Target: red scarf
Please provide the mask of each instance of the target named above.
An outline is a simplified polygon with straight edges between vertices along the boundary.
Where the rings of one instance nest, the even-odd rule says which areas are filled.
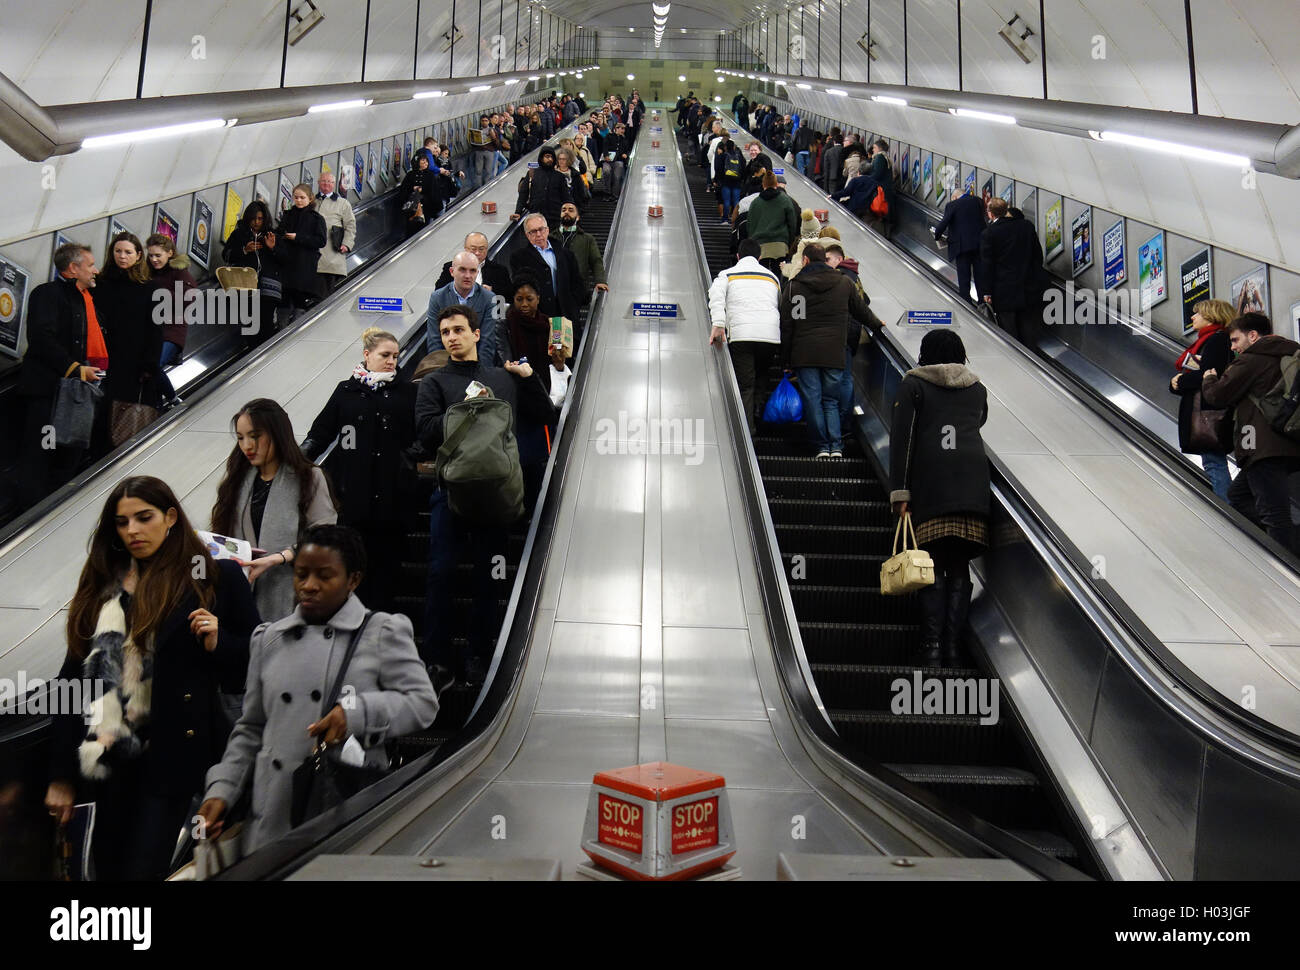
[[[1203,329],[1194,344],[1180,355],[1176,363],[1176,369],[1182,370],[1191,356],[1197,355],[1205,342],[1211,337],[1220,332],[1224,331],[1224,327],[1217,325],[1212,325]]]

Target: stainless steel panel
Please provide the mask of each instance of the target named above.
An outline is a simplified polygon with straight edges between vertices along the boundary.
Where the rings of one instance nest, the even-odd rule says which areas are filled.
[[[1293,682],[1251,648],[1239,643],[1199,643],[1169,642],[1165,645],[1185,664],[1232,702],[1252,705],[1249,709],[1262,719],[1293,733],[1300,734],[1300,693]]]
[[[527,734],[509,766],[501,775],[502,781],[562,784],[588,784],[596,772],[624,767],[637,763],[637,719],[623,717],[534,714],[529,722]]]
[[[723,775],[729,789],[744,788],[775,790],[807,790],[808,784],[794,772],[777,742],[771,725],[765,720],[746,721],[732,720],[694,720],[671,717],[666,722],[668,759],[674,763]]]
[[[777,878],[777,855],[783,852],[811,852],[860,855],[871,854],[875,847],[816,791],[794,792],[741,789],[729,786],[728,794],[735,824],[737,852],[730,861],[741,868],[746,880],[771,880]]]
[[[799,854],[782,852],[778,861],[778,879],[782,881],[986,881],[1038,881],[1034,875],[1009,860],[989,859],[884,856],[859,857],[847,855]]]
[[[585,623],[556,623],[552,630],[547,651],[546,668],[536,706],[537,713],[574,713],[636,716],[638,707],[641,631],[639,627]]]
[[[1205,880],[1242,878],[1288,880],[1300,879],[1300,828],[1295,824],[1300,812],[1300,785],[1273,777],[1266,777],[1212,747],[1206,757],[1204,793],[1201,798],[1199,836],[1196,847],[1195,878]]]
[[[324,881],[328,882],[375,881],[443,882],[450,881],[559,881],[563,867],[558,859],[513,858],[505,860],[487,860],[479,858],[443,856],[411,857],[379,856],[321,855],[289,877],[289,881]]]
[[[662,348],[666,337],[660,334],[661,348],[658,357],[660,369],[660,419],[667,421],[687,423],[695,442],[716,445],[719,439],[711,403],[704,357],[700,352],[672,351]],[[676,430],[676,424],[667,426]]]
[[[1088,455],[1116,453],[1118,442],[1098,418],[1081,405],[1062,406],[1061,391],[1044,383],[1052,380],[1050,376],[1029,369],[1030,365],[1023,359],[1009,355],[999,358],[990,356],[979,360],[980,376],[991,396],[996,398],[1041,441],[1056,454]]]
[[[595,385],[596,393],[584,421],[584,429],[588,437],[621,443],[634,441],[643,445],[649,441],[646,423],[648,403],[648,353],[625,348],[617,349],[612,348],[599,355],[599,359],[590,363],[598,368],[599,379]]]
[[[761,720],[768,716],[755,675],[754,662],[748,631],[744,629],[685,628],[666,626],[663,633],[664,661],[665,713],[668,718],[740,719]]]

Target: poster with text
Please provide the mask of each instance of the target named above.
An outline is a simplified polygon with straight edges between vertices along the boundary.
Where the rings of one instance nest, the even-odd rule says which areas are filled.
[[[1269,313],[1268,268],[1264,263],[1259,265],[1232,281],[1230,293],[1232,303],[1238,316],[1248,312]]]
[[[1008,203],[1008,207],[1014,205],[1014,192],[1015,184],[1013,181],[1008,183],[1001,192],[1000,197]]]
[[[59,272],[54,262],[53,255],[60,247],[73,241],[70,237],[61,232],[56,232],[53,241],[53,247],[51,253],[49,281],[53,281],[59,278]],[[112,246],[111,237],[109,243],[105,249],[106,256],[105,257],[106,261],[112,259]],[[99,269],[103,269],[102,265]]]
[[[293,206],[293,192],[294,184],[287,174],[283,173],[280,174],[279,187],[279,203],[278,212],[282,215]]]
[[[371,149],[368,154],[367,183],[373,192],[378,192],[378,157],[375,150]]]
[[[231,234],[238,225],[242,216],[243,200],[233,187],[228,186],[226,194],[225,211],[223,223],[223,241],[229,238]]]
[[[412,142],[409,137],[405,140],[403,156],[402,169],[404,171],[411,169],[413,154]]]
[[[154,232],[160,234],[168,236],[172,241],[174,247],[180,249],[179,234],[179,222],[160,206],[155,209],[155,219]]]
[[[362,154],[359,147],[354,150],[353,161],[354,179],[352,187],[359,198],[363,194],[364,178],[364,163]]]
[[[1072,246],[1072,277],[1076,277],[1082,272],[1092,265],[1091,239],[1092,207],[1085,207],[1072,222],[1071,232]]]
[[[108,231],[105,248],[106,252],[110,250],[113,238],[122,233],[130,231],[124,224],[115,217],[110,217],[108,225]]]
[[[1063,251],[1063,200],[1058,199],[1046,210],[1044,224],[1045,260],[1049,261]]]
[[[890,161],[891,172],[896,183],[905,180],[907,174],[905,168],[900,171],[899,164],[899,144],[896,142],[891,146],[889,155]]]
[[[269,187],[263,182],[261,178],[256,178],[254,185],[254,200],[263,202],[268,208],[268,212],[273,211],[272,196]]]
[[[986,221],[992,219],[989,210],[989,206],[994,196],[994,177],[990,176],[983,185],[981,191],[981,197],[984,207],[984,213]]]
[[[928,200],[933,190],[933,153],[926,153],[924,157],[922,173],[923,198]]]
[[[392,161],[392,152],[391,147],[388,142],[385,142],[382,149],[382,163],[380,171],[380,175],[385,185],[390,184],[390,173]]]
[[[1140,308],[1143,312],[1168,298],[1167,281],[1167,274],[1165,262],[1165,234],[1161,230],[1139,247],[1139,268]]]
[[[189,255],[197,263],[205,269],[209,267],[211,254],[212,210],[203,200],[196,196],[192,205],[191,237]]]
[[[943,158],[939,157],[936,161],[936,176],[934,188],[934,202],[936,206],[942,204],[945,197],[954,193],[960,176],[959,170],[950,165],[943,162]]]
[[[1020,201],[1019,207],[1024,214],[1025,219],[1032,224],[1037,225],[1037,188],[1031,188]]]
[[[973,192],[977,176],[977,172],[973,167],[967,174],[964,181],[964,190],[965,194],[973,194]]]
[[[301,175],[300,182],[307,185],[314,196],[316,191],[316,180],[315,175],[311,167],[304,163],[301,170]]]
[[[1125,221],[1121,219],[1105,231],[1103,238],[1103,266],[1104,290],[1110,290],[1127,280],[1127,274],[1125,260]]]
[[[20,356],[19,352],[25,320],[24,315],[24,306],[29,276],[25,270],[0,256],[0,351],[16,358]]]
[[[1194,329],[1192,321],[1196,304],[1211,297],[1212,283],[1211,250],[1206,247],[1180,264],[1180,289],[1182,304],[1183,335],[1190,335]]]

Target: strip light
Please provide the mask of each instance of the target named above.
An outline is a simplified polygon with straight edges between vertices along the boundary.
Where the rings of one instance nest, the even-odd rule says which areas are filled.
[[[847,96],[847,91],[841,89],[829,87],[825,89],[827,94],[835,96]]]
[[[1248,157],[1192,146],[1118,132],[1106,131],[1099,132],[1090,130],[1089,134],[1093,139],[1101,141],[1110,141],[1154,151],[1232,166],[1242,169],[1251,167],[1252,162]]]
[[[474,93],[490,90],[491,85],[477,85],[469,87],[469,92]]]
[[[321,113],[365,107],[369,106],[373,103],[373,99],[356,99],[351,100],[315,105],[308,108],[308,113]]]
[[[429,90],[417,92],[413,95],[413,98],[418,100],[423,99],[446,97],[447,92],[444,90]]]
[[[798,82],[796,86],[800,89],[805,90],[811,90],[813,85],[806,83]]]
[[[890,96],[872,96],[871,100],[875,102],[900,106],[908,106],[908,101],[904,99]]]
[[[114,134],[95,136],[84,139],[80,148],[97,148],[141,141],[147,141],[217,129],[234,125],[238,119],[211,119],[201,121]]]
[[[995,123],[1010,125],[1017,124],[1014,116],[962,108],[948,108],[949,113],[955,116],[987,121]]]

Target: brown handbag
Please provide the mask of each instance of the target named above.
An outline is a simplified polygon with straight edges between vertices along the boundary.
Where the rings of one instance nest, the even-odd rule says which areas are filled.
[[[1202,392],[1199,390],[1194,393],[1193,399],[1188,442],[1190,454],[1229,453],[1233,450],[1231,416],[1228,410],[1207,408],[1202,397]]]
[[[112,401],[110,418],[110,438],[114,447],[119,446],[142,430],[158,417],[159,411],[149,404]],[[142,400],[143,386],[139,395]]]

